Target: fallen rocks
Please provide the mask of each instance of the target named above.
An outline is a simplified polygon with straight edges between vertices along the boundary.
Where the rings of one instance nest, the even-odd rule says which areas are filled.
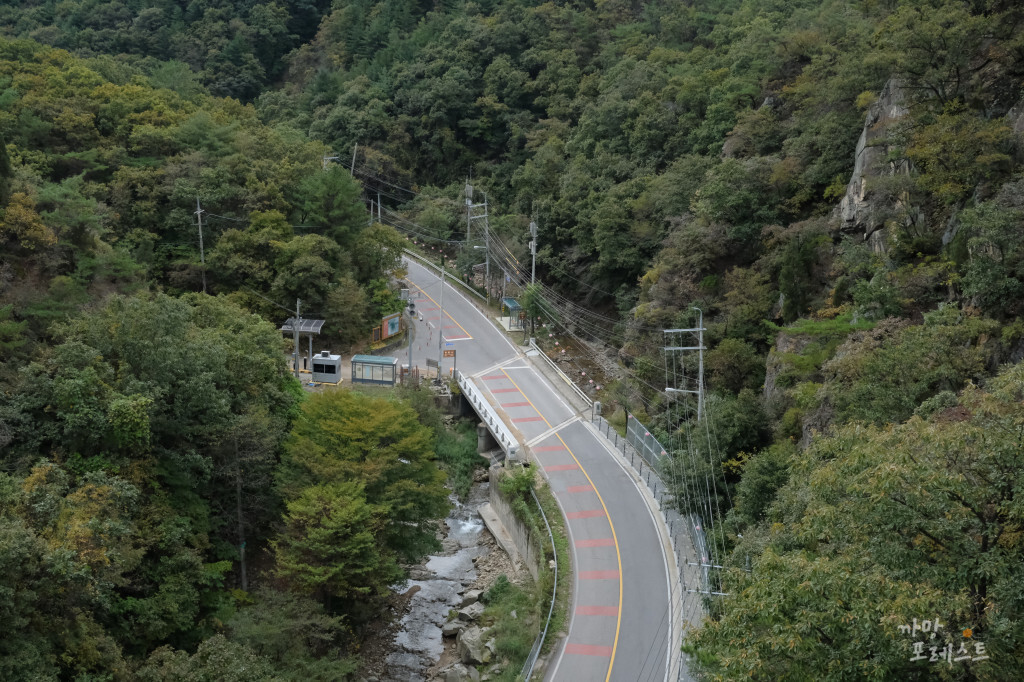
[[[446,623],[442,626],[442,637],[451,637],[456,636],[464,630],[468,625],[466,621],[456,619]]]
[[[459,633],[456,644],[459,657],[463,663],[476,665],[490,662],[493,653],[485,644],[485,639],[490,630],[471,625]]]
[[[458,611],[458,619],[465,621],[474,621],[480,618],[484,611],[484,605],[478,601],[477,601]]]
[[[460,608],[466,607],[478,602],[483,591],[478,589],[467,591],[463,596],[460,604]]]
[[[480,682],[480,677],[479,672],[474,668],[466,666],[460,663],[457,663],[447,670],[444,678],[445,682]]]

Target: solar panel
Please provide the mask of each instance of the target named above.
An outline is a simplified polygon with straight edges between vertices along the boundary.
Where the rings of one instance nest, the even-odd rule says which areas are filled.
[[[326,320],[306,319],[300,319],[298,323],[298,332],[308,334],[319,334]],[[288,318],[280,329],[284,332],[294,332],[294,318]]]

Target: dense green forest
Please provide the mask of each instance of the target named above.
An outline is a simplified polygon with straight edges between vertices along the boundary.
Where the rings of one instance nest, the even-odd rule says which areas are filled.
[[[711,621],[686,644],[701,672],[720,679],[1017,679],[1024,666],[1021,457],[1024,448],[1024,146],[1024,10],[1009,0],[767,0],[319,2],[34,1],[0,4],[0,555],[0,613],[12,634],[0,641],[0,671],[5,679],[341,678],[357,666],[359,631],[403,561],[428,549],[445,500],[432,458],[441,429],[420,396],[306,399],[286,373],[277,326],[296,297],[328,323],[329,339],[340,346],[365,340],[373,319],[401,308],[389,286],[404,233],[469,265],[475,260],[451,244],[466,238],[465,181],[488,195],[497,261],[526,260],[527,223],[539,225],[538,275],[553,296],[574,302],[546,315],[562,335],[610,347],[623,369],[602,396],[619,424],[629,409],[668,442],[690,426],[669,420],[660,329],[694,326],[698,306],[706,322],[708,407],[721,452],[704,454],[721,487],[726,596],[710,602]],[[918,662],[897,627],[917,617],[972,631],[991,657],[949,666]],[[416,471],[388,472],[369,461],[365,434],[320,426],[338,413],[359,413],[390,429]],[[260,586],[244,589],[239,552],[245,542]],[[371,221],[363,197],[380,202],[400,231]],[[197,241],[196,201],[203,211],[205,264]]]

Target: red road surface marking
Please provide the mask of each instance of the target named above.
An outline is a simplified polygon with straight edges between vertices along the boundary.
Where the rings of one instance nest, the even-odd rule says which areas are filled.
[[[593,485],[579,485],[577,486],[571,486],[567,488],[567,492],[572,493],[586,492],[590,492],[594,490]]]
[[[567,643],[564,652],[567,654],[573,654],[604,657],[610,657],[612,653],[612,647],[605,646],[590,645]]]
[[[482,377],[483,380],[496,380],[509,378],[503,374],[501,375],[491,375]]]
[[[565,465],[554,465],[545,467],[545,471],[550,472],[573,470],[578,469],[578,465],[574,464],[567,464]]]
[[[619,611],[618,607],[612,606],[577,606],[575,613],[579,615],[606,616],[617,616]]]
[[[500,393],[519,392],[519,389],[515,388],[504,388],[500,389],[492,389],[491,392],[495,394]]]
[[[581,571],[578,577],[582,580],[594,580],[617,579],[619,578],[619,571],[615,570],[601,570],[597,571]]]
[[[532,404],[528,402],[511,402],[509,403],[502,403],[501,406],[505,408],[528,406]],[[536,451],[536,449],[533,450]]]
[[[539,416],[532,416],[534,417],[528,417],[514,418],[511,420],[513,423],[536,422],[544,420]]]
[[[615,546],[615,541],[611,538],[604,538],[602,539],[590,539],[578,540],[574,543],[576,547],[582,548],[591,547],[611,547]]]
[[[569,519],[578,519],[598,517],[605,516],[605,512],[602,508],[601,510],[590,510],[575,512],[571,512],[565,515]]]
[[[540,452],[546,452],[561,451],[567,449],[562,445],[553,445],[549,446],[541,446],[533,448],[533,452],[537,453]]]

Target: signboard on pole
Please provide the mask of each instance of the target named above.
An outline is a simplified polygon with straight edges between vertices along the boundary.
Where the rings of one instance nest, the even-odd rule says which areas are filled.
[[[443,353],[443,357],[448,358],[448,357],[455,358],[456,356],[456,352],[454,349],[450,350],[444,350]]]
[[[382,318],[381,329],[381,334],[382,340],[398,334],[400,330],[401,313],[395,313]]]

